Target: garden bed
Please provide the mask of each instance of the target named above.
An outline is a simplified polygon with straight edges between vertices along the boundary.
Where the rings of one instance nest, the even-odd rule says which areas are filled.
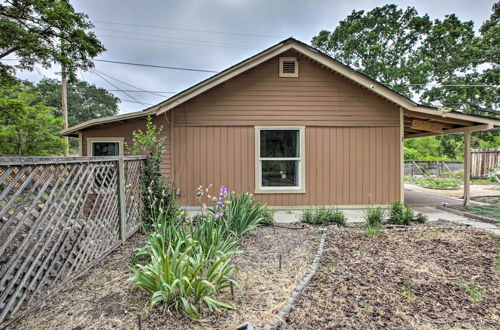
[[[499,239],[475,230],[430,230],[386,233],[376,238],[369,238],[361,231],[337,229],[330,227],[320,268],[307,288],[300,301],[287,320],[286,328],[297,329],[340,328],[425,328],[498,328],[499,320],[498,307],[500,296],[498,281],[500,267],[498,255],[500,245]]]
[[[13,327],[19,329],[34,328],[38,329],[59,328],[81,329],[92,328],[109,329],[114,328],[137,329],[139,314],[144,329],[158,328],[167,329],[190,329],[205,328],[232,329],[247,320],[259,327],[271,322],[272,318],[286,302],[294,288],[306,273],[319,244],[320,234],[318,228],[293,229],[262,227],[251,232],[244,238],[239,247],[245,253],[234,258],[237,268],[236,280],[242,285],[243,292],[235,287],[233,299],[229,290],[222,291],[222,300],[234,306],[234,310],[225,310],[220,314],[207,313],[201,322],[191,321],[187,316],[171,314],[160,304],[152,310],[149,307],[150,296],[145,291],[135,288],[133,284],[127,280],[132,274],[126,266],[130,262],[133,251],[144,244],[145,236],[137,234],[127,241],[126,245],[109,256],[86,276],[78,280],[69,288],[60,294],[46,301],[40,309],[17,322]],[[281,269],[279,269],[279,257],[281,253]],[[302,227],[300,223],[289,227]]]

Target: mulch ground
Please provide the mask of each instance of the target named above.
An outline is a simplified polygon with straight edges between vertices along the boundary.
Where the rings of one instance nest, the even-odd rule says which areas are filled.
[[[329,228],[325,249],[320,268],[307,288],[299,302],[287,319],[286,328],[299,329],[349,328],[364,329],[422,329],[451,328],[500,329],[500,239],[484,232],[467,230],[432,230],[405,232],[391,232],[377,238],[369,238],[360,230]],[[476,301],[470,294],[479,293]]]
[[[144,291],[136,288],[127,279],[132,275],[127,266],[135,249],[143,245],[146,236],[137,233],[121,248],[107,257],[87,275],[73,283],[71,287],[44,302],[43,306],[33,313],[18,321],[12,328],[19,329],[137,329],[140,314],[143,329],[233,329],[247,320],[258,326],[270,323],[273,317],[286,302],[293,289],[306,273],[319,244],[320,235],[318,228],[292,229],[262,227],[248,234],[238,247],[245,252],[235,258],[237,269],[236,280],[241,284],[242,292],[235,288],[235,294],[233,298],[229,290],[222,292],[218,298],[234,306],[234,310],[225,310],[220,314],[206,313],[202,322],[196,322],[183,315],[173,315],[164,305],[149,309],[150,295]],[[279,269],[279,258],[281,254],[281,269]],[[303,227],[298,224],[291,227]]]

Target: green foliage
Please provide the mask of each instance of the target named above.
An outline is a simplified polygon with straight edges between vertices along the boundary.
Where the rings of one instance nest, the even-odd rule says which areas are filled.
[[[75,79],[68,82],[67,87],[68,111],[68,125],[73,126],[89,120],[118,114],[118,107],[119,99],[110,92],[103,88],[98,87],[85,81]],[[54,108],[56,117],[61,117],[61,82],[55,79],[44,78],[33,86],[33,90],[39,93],[39,97],[45,104]]]
[[[68,0],[55,0],[51,1],[39,0],[8,0],[0,4],[0,59],[13,53],[20,61],[16,68],[33,70],[35,63],[47,68],[56,63],[63,63],[71,76],[77,68],[86,69],[93,66],[91,59],[106,50],[91,30],[93,26],[86,15],[75,11]],[[8,71],[4,66],[2,70],[4,74]]]
[[[229,203],[226,204],[226,209],[220,220],[228,231],[232,232],[237,236],[243,235],[249,231],[254,230],[262,220],[266,206],[259,203],[255,203],[249,193],[243,193],[239,198],[234,194],[230,194],[228,199]]]
[[[207,204],[203,204],[203,213],[192,221],[188,220],[186,211],[182,211],[174,204],[165,205],[163,200],[157,201],[158,205],[151,204],[152,230],[144,247],[137,250],[135,260],[141,262],[130,268],[134,275],[130,278],[135,284],[151,293],[151,306],[163,302],[171,309],[178,312],[182,311],[195,320],[201,319],[203,312],[199,309],[204,306],[211,312],[221,312],[221,308],[233,308],[228,304],[214,298],[220,291],[233,285],[239,286],[231,277],[236,267],[230,258],[241,251],[236,250],[237,243],[242,236],[257,226],[262,219],[265,206],[253,201],[251,194],[244,194],[238,197],[233,193],[229,195],[226,188],[222,186],[219,196],[210,196],[208,188],[198,187],[198,197],[201,202],[206,192],[209,202],[215,202],[214,208],[208,212]]]
[[[305,223],[312,224],[327,224],[331,223],[335,224],[339,226],[345,226],[347,219],[343,212],[337,209],[324,207],[313,209],[308,209],[304,210],[301,216],[301,221]]]
[[[462,279],[455,281],[456,285],[460,287],[465,289],[468,293],[469,294],[469,298],[472,302],[476,303],[481,301],[485,295],[487,291],[486,288],[485,288],[478,284],[476,278],[472,278],[469,282],[466,281]]]
[[[147,161],[142,165],[143,169],[143,175],[145,184],[143,188],[143,198],[145,205],[144,224],[146,227],[152,225],[156,210],[159,205],[175,205],[175,188],[167,179],[163,178],[160,166],[162,161],[162,155],[164,151],[165,141],[165,137],[161,135],[163,127],[158,128],[153,124],[150,115],[146,120],[146,127],[145,131],[140,129],[133,131],[132,135],[133,139],[133,147],[127,151],[134,155],[144,154],[148,156]]]
[[[500,3],[494,3],[492,16],[479,28],[479,34],[475,33],[473,21],[462,21],[454,14],[447,15],[442,19],[431,20],[427,15],[419,15],[413,6],[402,10],[393,4],[375,8],[369,11],[354,11],[338,24],[334,31],[322,31],[312,39],[312,45],[332,55],[333,57],[376,80],[407,96],[427,105],[441,105],[456,111],[498,117],[498,104],[500,89],[497,87],[500,75],[500,58],[498,49],[500,25]],[[405,160],[460,160],[463,156],[463,144],[461,135],[444,135],[438,137],[410,139],[405,140]],[[472,146],[498,146],[498,133],[480,132],[472,134]]]
[[[428,82],[425,67],[425,63],[417,58],[418,46],[423,39],[427,36],[431,28],[432,23],[427,15],[419,16],[415,8],[399,9],[392,4],[374,8],[370,11],[353,11],[346,19],[341,21],[334,31],[322,31],[312,39],[312,45],[326,52],[330,53],[333,57],[376,80],[388,83],[397,91],[407,96],[411,96],[413,92],[421,90],[417,85],[410,88],[409,84],[422,84]]]
[[[396,225],[410,225],[412,220],[413,220],[414,214],[413,208],[409,205],[405,205],[399,201],[395,201],[391,206],[389,214],[389,222]]]
[[[386,213],[386,211],[380,207],[375,207],[377,208],[370,208],[365,211],[364,218],[365,222],[365,226],[370,227],[375,227],[379,226],[381,227],[385,219]]]
[[[462,183],[462,180],[458,179],[445,179],[429,177],[424,178],[406,178],[405,181],[427,188],[436,189],[458,189]]]
[[[495,218],[499,220],[500,220],[500,205],[496,205],[493,204],[489,205],[485,205],[467,206],[465,207],[467,211],[471,212],[475,214],[483,215],[489,217]]]
[[[262,218],[260,222],[261,224],[266,225],[274,225],[275,223],[274,215],[274,211],[270,209],[267,205],[265,205],[263,210],[262,211]]]
[[[380,236],[382,227],[382,224],[380,223],[371,225],[366,224],[364,225],[363,230],[365,234],[366,235],[371,238],[375,238]]]
[[[418,213],[415,219],[417,223],[423,224],[424,223],[428,221],[428,216],[424,214],[420,213]]]
[[[0,87],[0,155],[39,156],[45,156],[60,155],[64,153],[66,142],[58,135],[63,126],[62,119],[54,117],[53,112],[53,108],[47,106],[41,102],[37,101],[37,94],[31,92],[24,86],[14,84]]]

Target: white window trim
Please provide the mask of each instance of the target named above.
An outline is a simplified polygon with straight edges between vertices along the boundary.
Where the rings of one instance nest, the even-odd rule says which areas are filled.
[[[295,78],[299,77],[299,65],[298,61],[296,57],[280,57],[279,60],[279,77],[291,78]],[[283,70],[283,64],[286,60],[286,62],[292,61],[295,62],[295,72],[293,73],[284,73]]]
[[[305,167],[306,166],[305,159],[305,126],[255,126],[255,193],[305,193]],[[300,153],[300,157],[274,158],[266,158],[262,159],[260,156],[260,130],[299,130]],[[262,180],[261,161],[263,160],[299,160],[298,181],[298,186],[294,187],[262,187]]]
[[[87,140],[87,156],[93,156],[92,153],[92,147],[93,143],[106,142],[115,142],[119,143],[119,156],[123,156],[124,154],[124,137],[88,137]]]

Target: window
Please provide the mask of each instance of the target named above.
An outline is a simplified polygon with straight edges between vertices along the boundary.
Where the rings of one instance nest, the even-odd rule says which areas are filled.
[[[105,137],[100,138],[98,137],[94,137],[90,138],[87,138],[87,156],[118,156],[123,155],[123,146],[124,138],[120,137],[113,138]]]
[[[278,191],[295,192],[304,192],[304,127],[256,127],[256,156],[257,162],[256,166],[257,170],[256,174],[257,186],[256,192],[274,192]]]
[[[279,77],[298,77],[298,62],[296,58],[292,57],[280,57],[279,62]]]

